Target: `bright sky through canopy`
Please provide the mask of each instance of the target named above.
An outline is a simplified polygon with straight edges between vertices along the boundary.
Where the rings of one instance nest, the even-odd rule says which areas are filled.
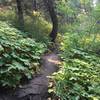
[[[97,0],[93,0],[93,5],[95,8],[97,1]]]

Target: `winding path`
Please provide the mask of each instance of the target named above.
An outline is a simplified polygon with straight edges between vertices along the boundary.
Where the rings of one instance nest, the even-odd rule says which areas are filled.
[[[10,94],[9,93],[5,94],[0,93],[0,100],[47,100],[48,96],[48,91],[49,79],[46,77],[49,76],[53,73],[57,71],[58,71],[58,69],[57,65],[61,63],[60,62],[58,55],[54,53],[50,53],[52,54],[48,54],[42,57],[41,60],[41,66],[42,64],[40,74],[38,75],[33,79],[29,81],[29,83],[24,85],[20,88],[19,88],[14,92]]]

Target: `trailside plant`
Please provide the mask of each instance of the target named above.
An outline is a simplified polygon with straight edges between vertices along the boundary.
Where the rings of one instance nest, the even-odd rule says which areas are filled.
[[[41,54],[46,50],[46,45],[42,43],[38,43],[34,40],[30,38],[27,38],[23,36],[21,31],[19,31],[11,26],[4,22],[0,21],[0,85],[2,86],[15,87],[19,85],[22,78],[25,77],[29,79],[31,79],[33,75],[39,71],[39,62]]]
[[[78,50],[74,50],[73,55],[72,57],[72,55],[68,58],[64,58],[64,54],[63,57],[64,62],[62,66],[63,66],[59,72],[54,75],[54,80],[55,78],[56,85],[55,89],[54,89],[57,95],[58,96],[62,99],[60,100],[96,100],[94,99],[99,100],[100,98],[100,57],[83,52],[82,52]]]
[[[65,33],[63,40],[61,44],[61,48],[60,55],[63,61],[62,66],[59,72],[58,72],[53,75],[53,79],[55,80],[56,86],[54,87],[54,91],[57,95],[57,96],[61,98],[61,100],[100,100],[100,56],[98,55],[94,52],[91,51],[94,49],[87,50],[87,51],[85,50],[83,44],[85,44],[81,42],[83,38],[82,37],[80,38],[78,34],[68,34],[66,35]]]

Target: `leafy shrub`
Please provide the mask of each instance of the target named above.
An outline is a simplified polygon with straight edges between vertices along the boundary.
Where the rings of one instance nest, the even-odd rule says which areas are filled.
[[[95,38],[95,43],[94,40],[94,36],[92,33],[90,36],[77,33],[67,33],[63,35],[63,39],[61,43],[61,48],[60,55],[63,60],[63,63],[60,71],[59,72],[54,74],[53,78],[55,79],[56,85],[54,89],[54,90],[56,93],[61,99],[62,100],[98,100],[100,99],[100,56],[98,55],[93,51],[94,49],[99,50],[97,45],[100,45],[99,35]],[[91,49],[88,49],[89,48]]]
[[[0,11],[0,21],[6,21],[14,25],[15,26],[19,25],[18,24],[18,23],[16,19],[16,14],[14,10],[12,9],[7,8],[5,7],[6,8],[1,8]]]
[[[33,17],[25,16],[25,29],[23,29],[27,32],[31,33],[31,34],[34,39],[35,37],[37,41],[41,41],[47,43],[49,42],[49,40],[48,36],[50,32],[52,29],[52,27],[50,23],[46,21],[43,17],[39,16],[39,17],[33,15]]]
[[[25,20],[24,28],[25,34],[26,32],[29,36],[31,34],[32,37],[36,39],[36,41],[41,41],[46,43],[49,42],[48,35],[50,32],[52,28],[51,24],[45,20],[42,16],[37,16],[33,14],[33,16],[29,17],[31,16],[25,15],[24,16],[24,22]],[[10,23],[15,27],[19,29],[19,25],[17,19],[16,21],[17,17],[17,14],[16,16],[15,10],[6,9],[2,9],[0,12],[0,20],[2,21],[6,21]]]
[[[17,30],[18,29],[13,28],[9,25],[4,22],[0,21],[0,85],[5,86],[15,87],[20,84],[20,80],[25,76],[25,77],[30,78],[38,71],[39,71],[39,62],[40,56],[46,49],[44,48],[46,48],[45,44],[36,42],[32,39],[23,37],[22,34],[22,32]]]
[[[89,34],[85,33],[87,34],[83,33],[66,33],[62,35],[63,40],[62,40],[61,44],[61,48],[59,49],[64,50],[66,47],[67,51],[67,53],[65,49],[64,53],[65,51],[67,54],[65,55],[69,55],[69,53],[72,48],[75,49],[80,49],[85,51],[90,52],[90,51],[95,52],[99,50],[100,50],[100,35],[98,34]]]
[[[83,52],[79,50],[73,50],[72,55],[70,57],[66,58],[67,57],[63,55],[64,61],[63,65],[61,65],[65,67],[62,67],[61,71],[60,71],[56,74],[55,75],[56,86],[55,90],[58,96],[60,96],[62,100],[96,100],[94,99],[99,100],[100,98],[100,57],[95,57],[97,56],[93,55]]]

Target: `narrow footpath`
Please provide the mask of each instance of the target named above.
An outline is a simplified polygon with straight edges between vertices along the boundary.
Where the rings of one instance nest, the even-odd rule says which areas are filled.
[[[52,54],[47,54],[42,57],[41,60],[41,67],[40,74],[38,75],[27,83],[28,84],[23,85],[22,87],[17,89],[17,90],[12,93],[13,92],[7,93],[9,92],[3,93],[1,90],[0,93],[1,91],[0,96],[0,100],[48,100],[49,97],[48,92],[49,79],[46,77],[49,76],[55,72],[59,71],[58,70],[58,66],[56,65],[60,64],[60,61],[58,55],[55,53],[50,53]]]

